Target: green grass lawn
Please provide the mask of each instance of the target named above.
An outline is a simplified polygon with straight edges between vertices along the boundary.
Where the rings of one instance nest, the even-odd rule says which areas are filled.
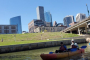
[[[14,42],[16,41],[6,42],[0,42],[0,46],[10,45],[23,44],[33,43],[42,42],[55,41],[57,40],[31,40],[29,41],[18,41]]]
[[[59,39],[63,37],[64,38],[72,37],[76,37],[80,35],[67,33],[55,32],[44,32],[46,33],[34,33],[20,34],[0,34],[0,38],[1,42],[0,40],[0,46],[6,45],[10,45],[21,44],[31,43],[42,42],[54,41],[54,39],[56,39],[60,40]],[[53,39],[51,40],[46,40],[48,39]],[[2,39],[3,37],[3,41],[2,43]],[[14,35],[16,35],[16,39],[15,36]],[[42,36],[40,35],[42,34]],[[16,40],[16,41],[15,42],[15,40]],[[57,41],[57,40],[56,40],[56,41]]]

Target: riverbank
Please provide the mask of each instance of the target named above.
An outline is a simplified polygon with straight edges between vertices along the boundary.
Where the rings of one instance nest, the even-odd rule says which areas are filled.
[[[4,54],[0,54],[0,60],[43,60],[41,59],[40,54],[44,53],[44,54],[48,54],[49,52],[55,52],[55,50],[58,50],[60,46],[56,46],[56,47],[48,47],[48,48],[34,49],[34,50],[26,50],[26,51],[12,52],[12,53],[4,53]],[[90,53],[89,52],[90,52],[90,46],[88,45],[88,43],[82,43],[82,44],[78,44],[79,47],[84,46],[84,45],[88,47],[85,49],[85,55],[86,55],[86,57],[88,57],[89,59],[90,60]],[[74,56],[73,57],[70,57],[70,59],[69,58],[61,59],[60,60],[70,60],[70,59],[73,59],[73,60],[82,60],[82,59],[78,58],[79,56],[77,57],[78,59],[76,59],[76,57]],[[70,48],[70,45],[66,45],[67,46],[67,48]],[[74,57],[75,59],[72,58]],[[85,56],[83,56],[84,58]],[[86,53],[87,52],[87,53]],[[77,56],[77,55],[76,55]],[[81,55],[80,56],[81,56]],[[82,57],[81,58],[82,58]]]
[[[43,33],[34,33],[20,34],[0,34],[0,38],[1,42],[0,40],[0,46],[11,45],[23,44],[32,43],[45,42],[52,41],[56,41],[67,40],[65,39],[60,39],[63,38],[76,37],[80,36],[76,34],[65,33],[57,32],[45,32]]]
[[[49,47],[60,46],[60,42],[62,41],[65,45],[67,45],[71,44],[71,40],[62,40],[60,41],[56,41],[44,42],[34,43],[26,44],[12,45],[4,46],[0,46],[0,53],[4,53],[13,52],[26,50],[30,50],[34,49],[45,48]],[[82,43],[86,43],[87,42],[86,39],[75,39],[75,42],[79,43],[78,44]]]

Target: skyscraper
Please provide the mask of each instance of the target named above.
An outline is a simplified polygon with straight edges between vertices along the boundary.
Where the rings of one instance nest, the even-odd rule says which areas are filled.
[[[82,20],[86,18],[86,15],[81,13],[78,13],[76,16],[76,22],[80,22]]]
[[[51,12],[46,12],[44,13],[45,19],[46,22],[50,22],[51,27],[52,25],[52,17],[50,13]]]
[[[57,24],[57,22],[55,20],[53,23],[53,26],[56,26]]]
[[[17,16],[10,19],[10,25],[17,25],[17,31],[20,35],[22,33],[22,29],[21,22],[21,16]]]
[[[42,6],[38,6],[36,9],[37,13],[37,19],[45,21],[43,20],[45,20],[44,17],[44,8]]]
[[[74,22],[74,16],[70,15],[68,16],[67,16],[63,19],[64,23],[64,27],[65,26],[69,27],[69,24],[73,22]]]

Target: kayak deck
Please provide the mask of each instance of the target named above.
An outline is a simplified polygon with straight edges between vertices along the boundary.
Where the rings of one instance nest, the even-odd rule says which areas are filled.
[[[43,60],[56,59],[63,58],[71,56],[82,53],[84,53],[84,49],[80,49],[74,52],[67,52],[59,53],[47,54],[41,54],[40,56]]]

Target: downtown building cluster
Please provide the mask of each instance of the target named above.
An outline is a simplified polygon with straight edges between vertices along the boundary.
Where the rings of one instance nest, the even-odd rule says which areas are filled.
[[[86,18],[87,18],[85,14],[81,13],[78,13],[76,16],[76,21],[74,20],[74,16],[73,15],[69,15],[65,17],[64,16],[63,22],[64,20],[64,26],[70,27],[71,26],[72,26],[77,23],[85,19]]]
[[[40,6],[39,5],[36,9],[37,13],[37,19],[33,19],[28,25],[29,33],[34,33],[47,31],[48,32],[59,32],[64,29],[67,27],[62,25],[64,24],[60,23],[58,24],[54,22],[54,26],[52,23],[52,16],[50,12],[44,12],[44,7]]]
[[[78,13],[76,16],[76,21],[75,23],[74,16],[73,15],[69,15],[65,17],[64,18],[63,20],[64,24],[62,23],[57,23],[56,21],[52,22],[52,16],[50,12],[44,12],[44,7],[42,6],[38,6],[36,9],[37,15],[37,19],[33,19],[28,25],[29,33],[43,32],[45,30],[48,32],[59,32],[63,30],[68,27],[72,26],[77,23],[81,21],[86,18],[86,15],[81,13]]]
[[[76,15],[76,21],[75,23],[74,16],[73,15],[69,15],[65,17],[64,18],[63,20],[64,24],[62,23],[57,23],[56,21],[52,22],[52,16],[50,12],[44,12],[44,7],[42,6],[38,6],[36,9],[37,15],[37,19],[33,19],[28,25],[28,26],[29,33],[34,33],[47,31],[48,32],[59,32],[63,30],[68,27],[72,26],[77,23],[85,19],[86,18],[87,18],[85,14],[79,13]],[[10,18],[10,24],[8,25],[0,25],[0,34],[21,34],[22,32],[21,17],[22,16],[18,16]],[[25,31],[24,31],[25,33],[27,32]]]

